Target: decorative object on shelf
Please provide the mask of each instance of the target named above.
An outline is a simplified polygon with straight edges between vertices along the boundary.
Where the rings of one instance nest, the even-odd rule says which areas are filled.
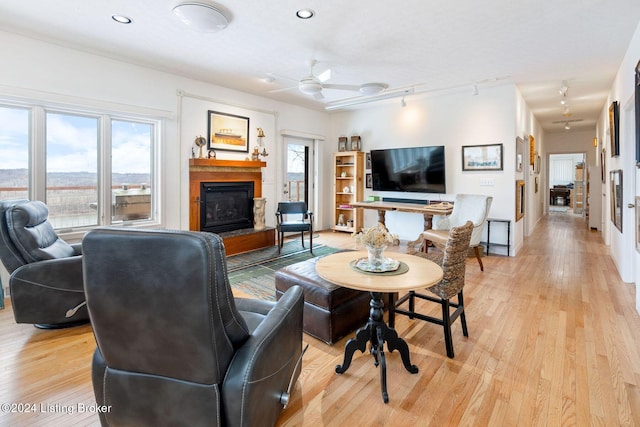
[[[206,144],[207,142],[205,138],[201,136],[197,137],[196,137],[194,142],[196,147],[198,147],[199,151],[198,158],[202,159],[203,157],[203,148]],[[192,158],[194,154],[192,149],[192,151]]]
[[[346,225],[345,220],[344,214],[339,214],[338,219],[337,226],[341,226],[341,227]]]
[[[348,227],[353,227],[354,223],[353,219],[348,219],[346,223]]]
[[[344,171],[342,171],[340,176],[344,178],[345,177],[347,177],[347,173]]]
[[[619,139],[619,101],[615,101],[610,104],[609,110],[609,120],[610,130],[611,152],[611,157],[615,157],[619,156],[620,152]]]
[[[338,151],[342,152],[347,151],[347,144],[348,140],[347,137],[339,137],[338,146]]]
[[[368,254],[367,263],[368,261],[368,266],[374,269],[379,269],[386,264],[386,259],[384,256],[384,252],[388,245],[393,244],[397,236],[390,234],[384,224],[378,222],[375,226],[365,229],[358,233],[353,233],[357,246],[364,246],[367,250]]]
[[[360,151],[361,149],[361,137],[356,135],[352,136],[351,137],[350,150],[353,151]]]
[[[213,149],[209,149],[208,152],[208,159],[216,159],[216,151]]]
[[[260,151],[258,156],[267,157],[268,155],[267,151],[266,153],[266,148],[265,148],[263,139],[266,137],[262,128],[257,128],[258,136],[257,134],[257,138],[258,148],[257,146],[258,152],[261,147],[262,149],[261,153]]]
[[[343,186],[343,192],[346,193],[350,193],[350,189],[349,186],[345,186],[344,188]]]
[[[254,230],[263,230],[265,227],[265,212],[266,198],[262,197],[256,197],[252,200],[254,200],[254,209],[253,207],[254,215]]]
[[[516,140],[516,172],[522,172],[523,170],[524,156],[524,141],[521,137],[517,137]]]
[[[503,144],[492,144],[486,145],[462,146],[462,171],[476,171],[480,170],[484,171],[499,170],[503,170]]]
[[[212,148],[218,150],[249,153],[249,147],[248,139],[249,131],[249,118],[241,116],[208,110],[208,133],[209,137],[208,144],[208,148]]]

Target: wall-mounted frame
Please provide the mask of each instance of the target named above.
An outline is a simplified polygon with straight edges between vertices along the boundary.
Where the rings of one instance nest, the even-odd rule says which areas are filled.
[[[535,153],[534,168],[534,172],[535,174],[539,174],[540,173],[541,161],[541,156],[537,153]]]
[[[503,144],[492,144],[488,145],[484,145],[462,146],[462,171],[480,171],[503,170]]]
[[[635,140],[636,142],[635,147],[635,151],[636,167],[640,169],[640,60],[635,69],[635,119],[636,133]]]
[[[635,233],[636,251],[640,252],[640,196],[636,196],[635,201]]]
[[[622,221],[623,209],[622,205],[623,191],[622,170],[614,170],[610,172],[610,180],[611,220],[619,231],[622,233]]]
[[[249,118],[241,116],[208,110],[208,149],[227,151],[242,152],[248,153],[249,149],[248,136],[249,138]]]
[[[521,137],[517,137],[516,140],[516,172],[522,172],[523,170],[524,156],[524,141]]]
[[[606,151],[604,147],[603,147],[600,153],[600,157],[601,175],[601,180],[603,184],[606,183],[606,166],[605,162],[606,156]]]
[[[534,166],[535,157],[535,140],[532,134],[529,137],[529,164],[530,166]]]
[[[365,156],[365,169],[370,170],[371,168],[371,153],[369,152],[367,152]]]
[[[372,174],[370,173],[366,173],[365,178],[365,180],[366,188],[372,188]]]
[[[611,147],[610,148],[612,157],[616,157],[620,155],[619,136],[619,102],[615,101],[610,104],[609,110],[609,116],[610,138]]]
[[[516,180],[516,193],[515,214],[516,222],[523,218],[525,210],[525,184],[524,180]]]

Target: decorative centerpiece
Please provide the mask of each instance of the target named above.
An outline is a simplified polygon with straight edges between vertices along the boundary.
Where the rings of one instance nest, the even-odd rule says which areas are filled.
[[[372,272],[381,272],[392,271],[398,268],[400,262],[384,257],[384,252],[388,245],[393,243],[398,237],[390,233],[383,223],[378,222],[376,226],[365,229],[358,233],[352,234],[355,238],[357,246],[363,246],[367,249],[368,257],[357,261],[355,266],[362,270]]]

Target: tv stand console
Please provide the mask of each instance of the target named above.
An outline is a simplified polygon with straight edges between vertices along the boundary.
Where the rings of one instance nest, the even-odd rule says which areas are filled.
[[[353,208],[374,209],[378,211],[378,221],[385,226],[385,216],[387,211],[395,211],[422,214],[424,219],[424,230],[432,228],[432,219],[433,215],[450,215],[453,209],[453,205],[445,202],[436,204],[421,204],[402,202],[376,201],[371,202],[364,201],[352,203]],[[414,241],[408,243],[410,245],[422,242],[422,235]]]

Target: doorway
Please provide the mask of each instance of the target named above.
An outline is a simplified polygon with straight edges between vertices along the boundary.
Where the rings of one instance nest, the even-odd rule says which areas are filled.
[[[549,204],[548,208],[550,214],[570,214],[579,215],[584,217],[587,210],[585,204],[587,199],[586,188],[586,181],[587,177],[586,170],[585,153],[569,153],[565,154],[549,154],[549,181],[548,196]]]
[[[313,168],[314,162],[313,158],[314,152],[313,146],[315,141],[291,137],[285,137],[285,158],[284,160],[285,168],[283,190],[283,200],[292,201],[299,201],[306,202],[308,210],[313,211],[313,195],[314,187],[313,180],[314,172]]]

